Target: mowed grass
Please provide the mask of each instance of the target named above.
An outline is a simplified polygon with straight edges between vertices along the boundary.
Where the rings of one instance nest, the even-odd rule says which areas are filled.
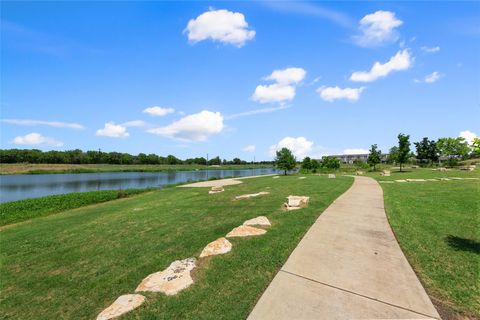
[[[177,295],[168,297],[162,294],[146,294],[147,302],[121,319],[245,319],[257,300],[304,234],[323,210],[350,186],[353,180],[350,176],[333,179],[313,175],[299,181],[298,176],[245,179],[243,184],[227,187],[225,192],[209,196],[207,188],[170,188],[89,207],[77,209],[5,227],[0,231],[1,247],[0,317],[8,319],[92,319],[120,295],[133,292],[142,279],[151,273],[162,270],[175,260],[198,256],[205,245],[222,236],[246,220],[262,215],[267,216],[273,224],[263,236],[230,239],[234,247],[229,254],[201,259],[194,273],[195,283]],[[311,196],[310,205],[302,210],[287,212],[282,211],[282,203],[289,194]],[[269,195],[243,200],[234,200],[234,196],[268,190]]]
[[[125,190],[107,190],[56,195],[44,197],[1,203],[0,204],[0,226],[20,222],[34,218],[53,214],[67,210],[89,205],[127,197],[137,194],[150,191],[153,189],[129,189]]]
[[[480,180],[453,180],[452,181],[416,182],[382,184],[387,214],[391,225],[404,252],[434,301],[456,311],[480,317]],[[464,177],[480,177],[479,171],[469,172],[454,170],[446,172],[439,172],[428,169],[413,169],[408,172],[402,173],[392,172],[392,177],[380,177],[375,173],[377,180],[390,180],[410,178]]]

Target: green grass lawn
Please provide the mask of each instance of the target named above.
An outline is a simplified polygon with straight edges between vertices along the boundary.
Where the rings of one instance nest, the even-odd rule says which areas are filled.
[[[154,189],[129,189],[125,190],[106,190],[87,192],[65,194],[8,202],[4,203],[0,203],[0,226],[20,222],[34,218],[54,214],[63,211],[93,204],[105,202],[130,196],[141,193],[147,192]]]
[[[168,297],[162,294],[146,294],[147,300],[140,308],[126,315],[123,319],[244,319],[259,297],[307,230],[323,210],[352,184],[352,177],[340,177],[333,179],[313,175],[302,181],[295,176],[277,178],[267,177],[244,180],[243,184],[227,187],[225,192],[209,196],[207,188],[169,188],[132,197],[34,219],[27,222],[0,228],[1,246],[0,317],[11,319],[92,319],[120,295],[133,292],[142,279],[151,273],[163,270],[173,261],[199,255],[205,245],[222,236],[248,219],[261,215],[267,216],[273,224],[263,236],[230,239],[234,248],[229,254],[201,259],[194,275],[196,283],[176,296]],[[309,207],[298,211],[284,212],[281,205],[289,194],[311,196]],[[238,201],[233,200],[234,195],[270,190],[270,195]]]
[[[434,301],[454,310],[480,317],[480,180],[454,180],[452,181],[396,183],[390,184],[382,184],[387,214],[391,225],[404,252]],[[393,172],[391,177],[380,177],[378,173],[369,174],[380,180],[390,180],[412,178],[460,177],[480,177],[479,171],[469,172],[454,170],[446,172],[439,172],[428,169],[412,169],[405,173]]]

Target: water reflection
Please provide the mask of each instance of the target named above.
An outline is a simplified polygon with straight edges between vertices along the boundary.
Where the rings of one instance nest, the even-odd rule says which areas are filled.
[[[274,168],[264,168],[262,169],[232,170],[209,170],[187,171],[172,171],[155,173],[137,172],[120,172],[69,174],[20,175],[4,175],[0,176],[0,202],[4,202],[64,193],[92,191],[99,190],[111,190],[136,188],[160,187],[163,185],[181,183],[190,181],[207,180],[210,178],[237,177],[278,173]]]

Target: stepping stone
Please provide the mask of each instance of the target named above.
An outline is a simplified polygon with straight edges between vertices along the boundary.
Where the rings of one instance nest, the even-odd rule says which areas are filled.
[[[336,178],[335,174],[328,174],[328,178]]]
[[[409,182],[423,182],[427,180],[424,179],[405,179]]]
[[[138,307],[145,301],[145,296],[138,294],[126,294],[128,295],[123,295],[117,298],[110,306],[105,309],[97,316],[96,320],[107,320],[115,318],[120,316]]]
[[[426,181],[439,181],[436,179],[426,179]]]
[[[456,177],[450,177],[451,180],[464,180],[464,178]]]
[[[224,254],[227,253],[231,251],[232,245],[226,238],[222,237],[208,244],[202,251],[200,255],[200,259],[201,258],[214,255]]]
[[[468,177],[463,179],[468,180],[476,180],[480,179],[480,178]]]
[[[287,202],[285,203],[284,204],[287,210],[295,210],[300,209],[308,204],[309,200],[309,197],[305,196],[288,196],[287,198]]]
[[[245,221],[243,224],[243,225],[248,226],[256,226],[254,225],[263,226],[271,226],[271,224],[267,217],[263,216],[261,216]]]
[[[249,226],[242,225],[242,226],[237,227],[235,228],[226,235],[226,237],[242,237],[251,236],[262,235],[266,233],[266,230]]]
[[[238,200],[241,199],[246,199],[259,196],[263,195],[267,195],[270,193],[268,192],[258,192],[260,193],[248,194],[237,196],[234,198]]]
[[[394,183],[394,181],[379,181],[379,183],[388,184]]]
[[[280,177],[278,176],[274,176],[273,179],[278,179]]]
[[[365,173],[362,171],[356,171],[356,175],[362,175]]]
[[[449,181],[452,179],[448,178],[440,178],[440,180],[445,181]]]
[[[389,177],[391,174],[389,170],[383,170],[381,174],[383,176]]]
[[[145,278],[135,290],[137,292],[161,292],[167,295],[174,295],[193,284],[193,279],[191,278],[190,271],[196,267],[196,258],[189,258],[182,260],[178,260],[171,263],[169,267],[162,271],[151,274]]]
[[[224,188],[221,186],[213,186],[209,192],[209,194],[214,194],[219,193],[224,191]]]
[[[306,179],[306,177],[300,177],[297,179]]]
[[[407,180],[399,179],[401,180],[395,180],[395,182],[401,182],[399,183],[407,182]]]

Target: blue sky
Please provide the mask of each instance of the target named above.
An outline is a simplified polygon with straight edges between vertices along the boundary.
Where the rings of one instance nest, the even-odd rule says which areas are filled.
[[[396,135],[401,132],[411,134],[411,140],[463,135],[469,138],[480,133],[480,58],[480,2],[474,2],[245,2],[2,2],[1,19],[1,148],[79,149],[140,153],[173,154],[181,158],[210,155],[224,158],[271,159],[272,151],[283,146],[293,149],[298,158],[328,154],[359,151],[375,143],[384,151],[396,144]]]

